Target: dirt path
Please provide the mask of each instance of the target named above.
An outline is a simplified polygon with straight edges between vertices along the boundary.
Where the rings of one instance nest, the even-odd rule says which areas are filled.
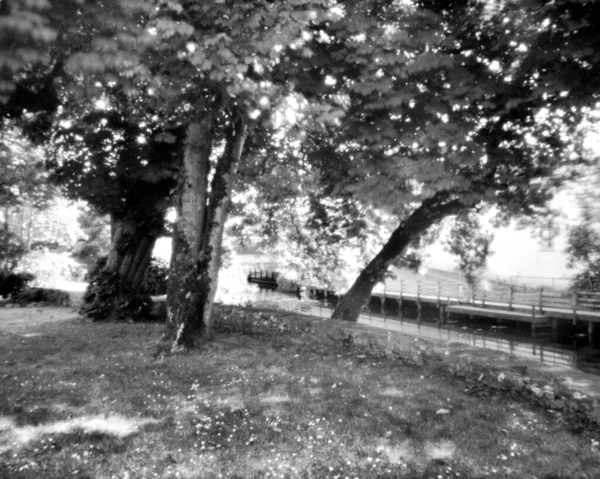
[[[34,330],[38,327],[49,323],[53,323],[77,318],[77,313],[71,307],[22,307],[17,308],[0,308],[0,334],[8,333],[15,334],[23,334]]]

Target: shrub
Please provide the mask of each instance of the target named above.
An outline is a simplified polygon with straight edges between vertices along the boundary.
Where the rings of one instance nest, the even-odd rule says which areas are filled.
[[[16,294],[14,300],[17,303],[23,305],[31,303],[44,303],[49,305],[64,306],[70,306],[70,297],[68,293],[58,290],[50,288],[28,288]]]
[[[125,319],[135,321],[147,318],[152,312],[152,301],[149,295],[143,292],[134,297],[117,298],[118,292],[117,273],[104,270],[106,263],[107,257],[101,257],[89,273],[87,278],[89,285],[84,294],[79,312],[84,316],[96,321],[106,320],[114,316],[115,319]]]
[[[22,291],[26,287],[28,283],[34,279],[33,275],[25,272],[19,273],[12,273],[0,272],[0,295],[5,297],[10,296],[12,297]]]
[[[142,289],[143,293],[154,296],[167,294],[167,289],[169,270],[169,264],[164,260],[157,258],[153,258],[145,274],[144,281],[142,285]]]

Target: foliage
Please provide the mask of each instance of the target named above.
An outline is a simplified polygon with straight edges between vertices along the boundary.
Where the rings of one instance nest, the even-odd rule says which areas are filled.
[[[581,270],[573,276],[571,283],[571,288],[577,290],[598,290],[600,287],[600,234],[590,223],[584,223],[571,228],[568,234],[566,252],[568,256],[568,264],[570,268],[579,267]]]
[[[456,217],[449,238],[446,243],[447,250],[459,258],[459,269],[463,273],[468,284],[474,286],[477,280],[477,274],[485,265],[489,252],[489,248],[494,235],[482,229],[481,221],[476,214],[470,214],[463,214]]]
[[[30,1],[24,0],[5,0],[0,3],[0,50],[4,53],[0,59],[0,104],[6,102],[15,89],[14,80],[22,71],[28,68],[33,64],[48,62],[48,46],[56,39],[56,31],[51,28],[45,14],[51,5],[49,1],[41,0]]]
[[[253,239],[264,250],[276,255],[287,280],[316,283],[330,290],[340,290],[347,288],[364,263],[376,250],[387,230],[385,223],[387,219],[371,209],[363,210],[356,203],[328,198],[314,194],[287,196],[273,193],[273,187],[270,195],[265,195],[262,190],[250,189],[238,198],[239,203],[230,233],[243,239]]]
[[[582,169],[583,179],[577,183],[577,201],[579,206],[580,218],[578,223],[569,230],[567,238],[567,246],[565,250],[568,260],[568,267],[579,270],[572,278],[571,289],[582,290],[600,290],[600,198],[599,188],[600,184],[600,152],[592,150],[587,152],[589,159],[588,165]],[[595,113],[597,119],[599,113]]]
[[[177,156],[180,144],[174,140],[169,142],[163,141],[160,135],[168,133],[136,117],[132,110],[139,108],[136,104],[120,97],[117,91],[111,94],[107,90],[105,98],[110,107],[100,108],[89,104],[77,121],[72,117],[75,112],[69,111],[54,139],[51,166],[53,171],[51,179],[60,184],[71,198],[88,201],[98,215],[109,215],[114,219],[121,219],[134,212],[140,222],[153,218],[158,214],[164,214],[169,203],[168,197],[174,185],[174,180],[178,167]]]
[[[142,286],[142,293],[154,296],[163,295],[167,294],[167,289],[169,273],[169,264],[164,260],[157,258],[152,258],[151,262],[146,271],[144,276],[144,280]]]
[[[557,169],[565,163],[563,151],[573,147],[565,137],[570,123],[578,120],[580,112],[557,112],[557,105],[566,102],[558,93],[552,94],[532,80],[544,70],[544,63],[532,54],[534,42],[542,39],[515,18],[517,13],[507,6],[496,11],[488,11],[483,3],[455,2],[442,6],[442,2],[423,2],[423,8],[413,9],[400,3],[385,9],[385,2],[371,1],[347,5],[349,19],[366,23],[366,29],[359,35],[353,30],[354,24],[340,20],[334,31],[339,56],[332,53],[331,74],[337,85],[347,85],[348,106],[339,128],[335,130],[335,159],[349,165],[338,172],[338,187],[373,205],[386,208],[402,218],[427,198],[441,197],[446,203],[457,199],[468,209],[483,202],[496,204],[512,213],[526,214],[543,213],[545,202],[552,189],[561,179]],[[328,147],[323,153],[330,160],[332,151]]]
[[[600,260],[595,260],[585,266],[585,269],[573,275],[570,284],[570,289],[580,291],[600,291]]]

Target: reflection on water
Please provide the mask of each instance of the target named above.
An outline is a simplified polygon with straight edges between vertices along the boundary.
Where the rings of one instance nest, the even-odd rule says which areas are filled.
[[[270,306],[276,305],[279,303],[288,303],[290,300],[297,299],[296,295],[286,294],[270,288],[263,288],[256,284],[248,283],[241,285],[236,285],[219,287],[217,294],[216,300],[224,304],[237,305]]]
[[[242,263],[236,262],[233,266],[222,271],[219,277],[219,283],[215,300],[224,304],[237,305],[269,306],[273,307],[272,303],[288,301],[296,296],[281,293],[275,290],[262,288],[256,284],[248,283],[247,279],[250,271],[264,268],[247,263]]]

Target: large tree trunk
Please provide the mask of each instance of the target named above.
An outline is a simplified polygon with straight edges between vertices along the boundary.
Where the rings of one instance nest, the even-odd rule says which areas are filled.
[[[344,296],[332,314],[332,319],[339,319],[356,322],[362,309],[370,300],[374,286],[383,280],[389,266],[404,254],[409,245],[418,240],[421,235],[431,226],[445,217],[456,213],[466,206],[455,200],[445,201],[443,195],[439,194],[431,198],[423,201],[421,205],[410,214],[396,229],[378,253],[361,272],[351,287]]]
[[[91,279],[83,299],[83,303],[80,312],[85,316],[95,320],[136,320],[148,314],[150,306],[148,299],[143,297],[140,292],[146,270],[150,262],[152,253],[156,240],[163,231],[164,221],[164,211],[159,211],[154,217],[142,219],[133,214],[127,216],[123,218],[114,218],[111,246],[108,257],[99,264],[91,274]]]
[[[225,149],[214,170],[213,178],[209,189],[210,159],[212,148],[212,117],[208,116],[202,120],[191,124],[188,128],[183,165],[179,181],[176,205],[178,216],[174,231],[172,256],[167,301],[167,328],[163,341],[169,343],[172,351],[192,347],[200,336],[210,337],[212,333],[212,308],[217,286],[224,224],[226,219],[233,183],[247,134],[247,120],[239,117],[228,126]]]

